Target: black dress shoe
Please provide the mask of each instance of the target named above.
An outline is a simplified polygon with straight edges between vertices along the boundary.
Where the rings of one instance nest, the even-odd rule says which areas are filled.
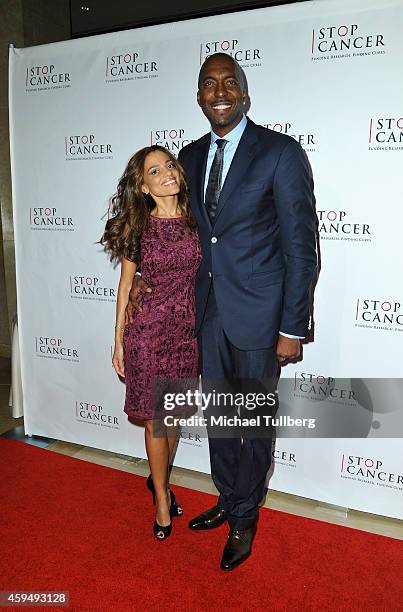
[[[227,515],[226,511],[222,509],[215,505],[214,507],[204,512],[192,519],[189,523],[189,528],[193,530],[207,530],[215,528],[220,526],[226,521]]]
[[[221,569],[228,571],[233,569],[238,566],[250,556],[252,548],[252,543],[256,530],[256,526],[249,529],[241,531],[236,529],[231,529],[229,533],[227,542],[224,548],[223,555],[221,561]]]

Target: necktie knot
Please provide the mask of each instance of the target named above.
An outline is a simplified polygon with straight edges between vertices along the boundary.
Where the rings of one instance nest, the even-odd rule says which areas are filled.
[[[218,149],[224,149],[224,148],[228,141],[224,139],[218,139],[215,141]]]

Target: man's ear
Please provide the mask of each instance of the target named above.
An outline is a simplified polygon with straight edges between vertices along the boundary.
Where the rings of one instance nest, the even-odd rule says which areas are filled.
[[[198,89],[197,94],[197,102],[199,106],[201,106],[200,99],[200,93]]]

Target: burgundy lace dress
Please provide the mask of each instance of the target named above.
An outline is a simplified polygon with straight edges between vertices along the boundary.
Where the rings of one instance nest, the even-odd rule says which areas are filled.
[[[130,419],[152,419],[153,393],[153,380],[186,379],[196,378],[198,374],[198,359],[197,342],[194,336],[195,310],[194,290],[195,276],[201,260],[201,251],[197,233],[192,231],[183,218],[162,218],[150,216],[148,225],[141,239],[141,274],[152,289],[152,293],[142,293],[139,300],[143,312],[134,311],[133,322],[124,329],[124,356],[126,395],[124,410]]]

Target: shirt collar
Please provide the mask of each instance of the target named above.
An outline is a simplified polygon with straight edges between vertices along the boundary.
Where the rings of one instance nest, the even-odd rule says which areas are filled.
[[[223,137],[219,136],[212,131],[211,132],[211,146],[215,144],[216,140],[223,138],[229,142],[237,146],[247,125],[247,119],[244,114],[241,120],[233,130],[232,130]]]

